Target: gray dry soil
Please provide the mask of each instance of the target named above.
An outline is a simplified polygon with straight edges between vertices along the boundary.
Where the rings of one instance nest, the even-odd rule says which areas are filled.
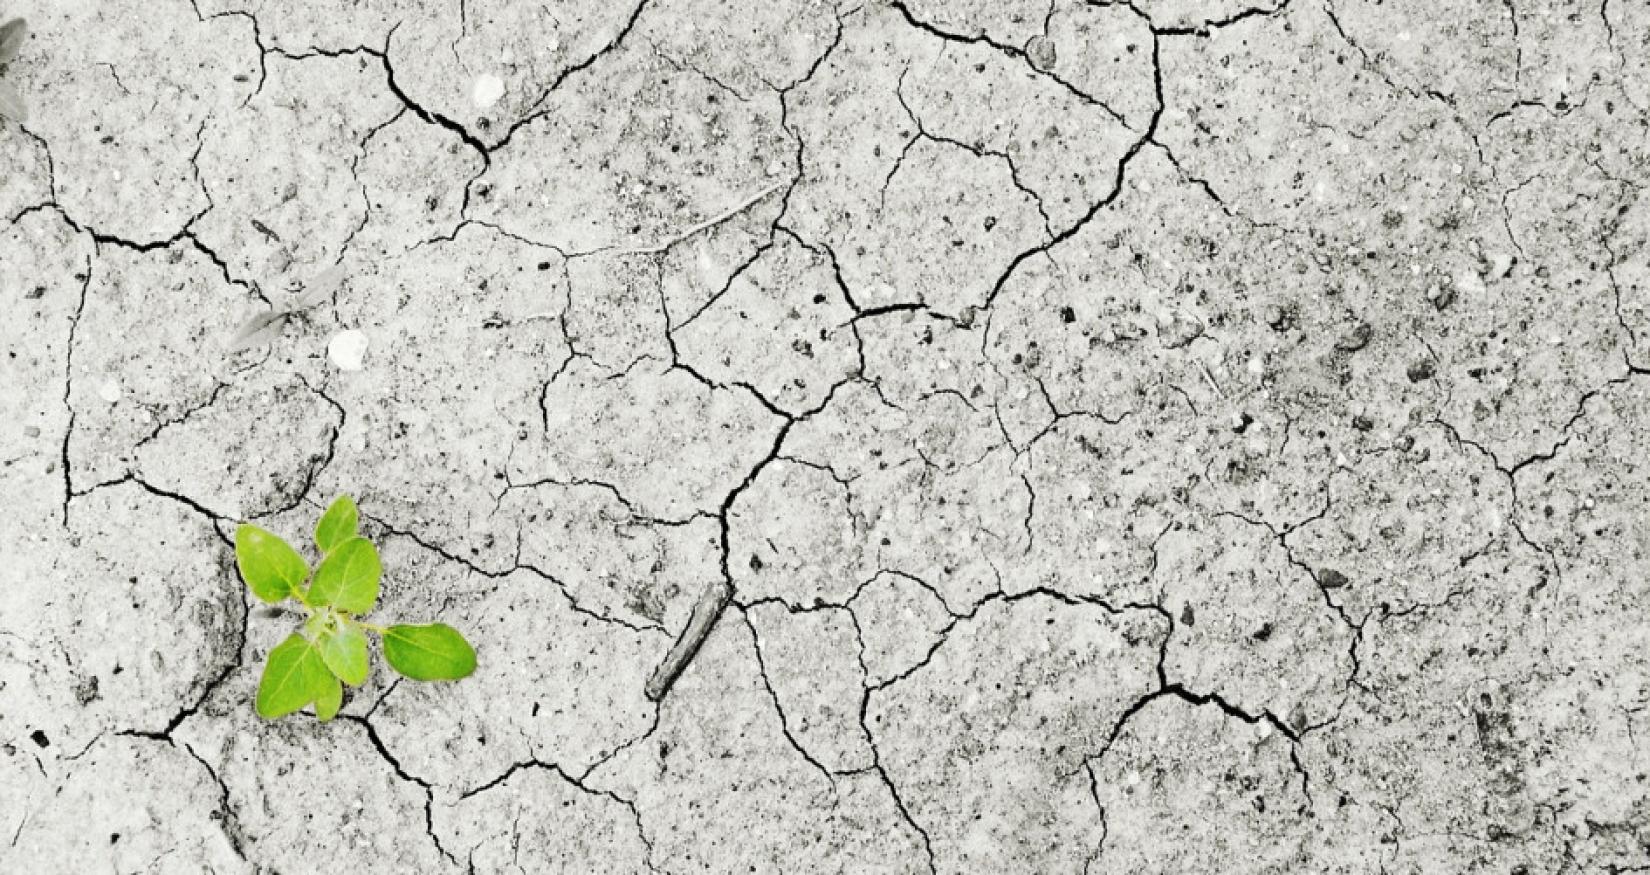
[[[1071,872],[1618,873],[1650,869],[1650,10],[1646,0],[1287,0],[1276,8],[1225,0],[981,0],[528,2],[507,0],[13,0],[34,31],[9,75],[32,106],[28,124],[0,124],[0,606],[0,872]],[[335,721],[257,719],[250,704],[265,654],[293,625],[248,601],[227,536],[245,518],[299,540],[334,494],[354,493],[389,568],[380,621],[446,619],[476,643],[481,668],[458,684],[395,683],[381,663]],[[642,689],[706,586],[727,577],[737,595],[678,684],[657,707]],[[237,326],[336,262],[348,281],[263,349],[226,354]],[[360,370],[336,367],[327,344],[348,328],[370,341]]]

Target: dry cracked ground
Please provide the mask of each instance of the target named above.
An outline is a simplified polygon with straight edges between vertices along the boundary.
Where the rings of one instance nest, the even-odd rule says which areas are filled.
[[[20,7],[33,33],[8,74],[32,107],[28,123],[0,125],[0,485],[0,869],[10,872],[1625,872],[1650,870],[1650,6],[1643,0],[1287,0],[1274,8],[1227,0],[1023,0],[512,2],[505,0],[35,0]],[[228,539],[243,519],[298,539],[332,495],[354,493],[389,568],[380,617],[448,620],[476,643],[481,668],[457,684],[398,683],[381,667],[333,722],[259,720],[250,705],[264,656],[292,625],[248,599]],[[657,706],[642,689],[706,587],[725,579],[737,593],[679,683]],[[348,280],[264,347],[227,353],[235,328],[336,264]],[[327,346],[344,329],[369,341],[359,369],[341,370]]]

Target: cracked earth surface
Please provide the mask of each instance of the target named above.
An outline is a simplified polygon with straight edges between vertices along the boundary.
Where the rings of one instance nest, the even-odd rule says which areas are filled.
[[[525,3],[502,0],[39,0],[18,9],[34,32],[10,74],[35,111],[28,125],[0,124],[0,400],[0,605],[0,869],[17,872],[1630,872],[1650,865],[1650,384],[1650,5],[1642,0],[1288,0],[1260,7],[1230,0]],[[229,533],[244,518],[295,537],[336,493],[354,493],[388,570],[382,616],[444,619],[465,630],[481,655],[477,674],[453,685],[398,683],[381,667],[332,723],[258,720],[250,704],[264,657],[290,624],[250,601],[235,574]],[[335,263],[348,281],[264,348],[225,354],[236,326]],[[707,587],[721,581],[736,595],[668,697],[655,705],[642,688]],[[338,370],[326,345],[343,328],[368,336],[364,368]]]

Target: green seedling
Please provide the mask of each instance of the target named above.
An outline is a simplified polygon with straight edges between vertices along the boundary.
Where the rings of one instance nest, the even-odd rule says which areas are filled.
[[[20,93],[14,84],[5,78],[11,64],[18,55],[27,36],[27,27],[24,19],[18,18],[0,24],[0,117],[10,118],[19,124],[27,123],[27,110]]]
[[[470,675],[476,667],[476,652],[458,631],[442,623],[378,626],[358,619],[375,607],[383,569],[375,545],[357,533],[359,510],[348,495],[338,497],[319,519],[313,537],[322,559],[313,571],[302,555],[278,536],[259,527],[242,523],[234,536],[239,573],[255,597],[271,605],[293,599],[307,616],[303,626],[270,651],[257,691],[256,710],[265,719],[276,719],[313,705],[316,717],[324,722],[335,716],[342,703],[343,685],[358,686],[366,680],[369,671],[368,632],[380,636],[384,656],[394,671],[411,680],[456,680]]]
[[[330,298],[343,282],[346,276],[341,265],[335,265],[319,274],[308,282],[300,293],[281,303],[272,303],[270,308],[249,318],[228,341],[227,349],[230,354],[267,345],[280,335],[287,321],[298,314]]]

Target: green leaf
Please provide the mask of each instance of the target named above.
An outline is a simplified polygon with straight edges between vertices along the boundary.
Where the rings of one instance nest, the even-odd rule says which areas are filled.
[[[335,500],[318,521],[315,532],[315,542],[323,554],[330,553],[333,549],[355,537],[357,533],[358,519],[358,510],[352,498],[347,495],[341,495]]]
[[[0,80],[0,117],[9,118],[20,124],[25,124],[28,120],[27,108],[20,93],[12,82]]]
[[[342,703],[342,686],[336,677],[328,675],[326,682],[326,690],[315,700],[315,712],[317,719],[321,722],[328,722],[336,715]]]
[[[320,640],[320,654],[328,669],[340,680],[352,686],[357,686],[364,682],[368,673],[368,646],[366,637],[360,628],[352,623],[344,623],[334,632]]]
[[[472,673],[476,666],[476,656],[473,649],[460,633],[445,624],[435,623],[424,625],[395,625],[388,628],[383,635],[384,654],[387,660],[396,671],[408,678],[416,680],[450,680],[463,678]]]
[[[235,542],[237,565],[242,577],[257,598],[268,603],[276,603],[298,591],[309,574],[308,566],[303,557],[279,537],[257,526],[243,523],[236,529]]]
[[[343,283],[347,276],[343,266],[339,263],[323,271],[311,279],[305,286],[302,292],[290,301],[284,309],[289,313],[297,313],[331,298]]]
[[[27,29],[26,22],[19,17],[6,22],[0,26],[0,65],[8,64],[17,57],[27,36]]]
[[[327,605],[355,614],[363,614],[372,608],[378,594],[382,568],[376,548],[364,538],[352,538],[329,552],[317,570],[308,594],[308,600],[313,606]]]
[[[256,713],[267,719],[276,719],[297,711],[328,694],[337,681],[330,673],[313,643],[295,632],[270,652],[260,681],[256,699]]]
[[[279,336],[290,314],[279,311],[264,311],[249,318],[226,343],[227,351],[231,354],[244,350],[266,345]]]

